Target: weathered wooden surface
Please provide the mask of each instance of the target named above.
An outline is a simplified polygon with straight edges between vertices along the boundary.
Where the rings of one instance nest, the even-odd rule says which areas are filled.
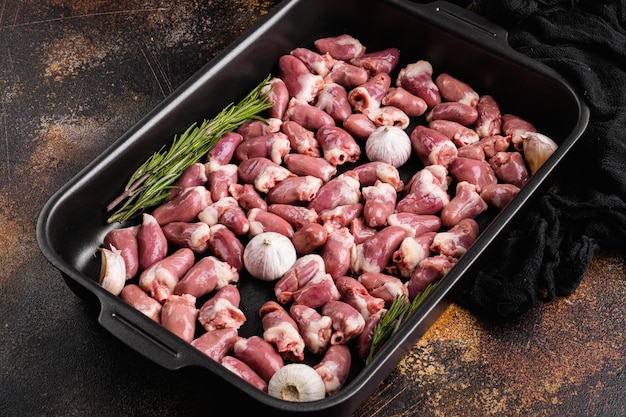
[[[67,288],[58,271],[41,255],[35,237],[36,219],[42,206],[56,190],[256,20],[279,1],[81,1],[0,1],[0,188],[0,235],[2,239],[0,278],[0,415],[59,416],[188,416],[204,414],[217,399],[211,397],[212,388],[187,380],[184,373],[164,371],[118,341],[98,325],[87,305]],[[626,356],[626,288],[623,259],[606,255],[597,256],[580,287],[573,295],[536,308],[516,323],[489,323],[453,304],[368,400],[355,412],[354,416],[611,416],[626,415],[626,374],[624,367]]]

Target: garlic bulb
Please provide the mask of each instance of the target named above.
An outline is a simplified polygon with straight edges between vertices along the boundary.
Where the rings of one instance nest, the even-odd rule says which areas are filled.
[[[526,132],[520,136],[523,140],[523,150],[524,158],[529,168],[531,175],[535,173],[552,154],[557,149],[558,145],[550,138],[542,134],[535,132]]]
[[[101,252],[101,265],[99,283],[102,287],[116,296],[120,294],[126,282],[126,269],[124,259],[121,254],[121,251],[112,246],[111,249],[101,248],[97,249]]]
[[[287,270],[293,266],[297,258],[295,247],[289,238],[277,232],[263,232],[254,236],[248,243],[244,249],[243,258],[244,266],[251,275],[256,278],[265,281],[273,281],[281,277]]]
[[[325,398],[326,392],[325,386],[322,377],[309,365],[302,363],[291,363],[285,365],[277,371],[274,374],[268,383],[268,394],[272,396],[283,400],[295,402],[302,402],[319,400]]]
[[[410,138],[406,132],[400,128],[395,126],[380,126],[371,133],[366,140],[365,149],[366,155],[370,161],[380,161],[385,162],[397,168],[407,162],[411,155],[412,147]]]

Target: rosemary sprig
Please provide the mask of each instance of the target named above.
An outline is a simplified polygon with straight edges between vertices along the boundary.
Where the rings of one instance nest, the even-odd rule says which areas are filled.
[[[401,326],[430,293],[437,283],[434,283],[429,285],[409,303],[405,294],[397,294],[388,310],[382,316],[380,320],[374,328],[372,339],[366,361],[366,365],[370,363],[374,355],[385,341],[389,339]]]
[[[214,118],[205,120],[199,125],[195,122],[180,137],[175,137],[169,151],[163,147],[146,160],[135,172],[130,178],[123,193],[107,205],[107,211],[111,211],[125,200],[124,204],[108,218],[107,223],[123,222],[162,202],[167,198],[174,183],[189,166],[201,160],[221,137],[225,133],[235,130],[245,122],[255,119],[264,120],[258,114],[271,107],[272,103],[267,100],[269,93],[261,94],[262,90],[268,83],[271,76],[269,76],[258,85],[243,99],[237,104],[230,103]]]

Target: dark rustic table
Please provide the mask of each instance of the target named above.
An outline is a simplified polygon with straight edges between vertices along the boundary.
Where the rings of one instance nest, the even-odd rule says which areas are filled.
[[[59,272],[41,255],[35,236],[36,219],[42,206],[54,192],[203,65],[279,1],[158,1],[30,1],[7,0],[0,2],[0,186],[0,265],[0,416],[192,416],[208,414],[217,399],[211,396],[213,388],[188,379],[186,373],[163,370],[114,338],[98,325],[92,310],[66,286]],[[453,303],[370,397],[353,416],[626,416],[626,333],[624,259],[604,254],[596,256],[579,289],[571,296],[538,306],[515,323],[498,323],[479,318]]]

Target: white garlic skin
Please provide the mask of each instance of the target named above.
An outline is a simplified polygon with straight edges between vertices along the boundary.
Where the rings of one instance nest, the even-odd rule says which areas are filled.
[[[321,376],[315,371],[313,367],[303,363],[291,363],[285,365],[276,372],[274,374],[268,383],[268,395],[284,400],[295,402],[303,402],[319,400],[325,398],[326,394],[325,386]]]
[[[520,136],[523,140],[523,152],[524,158],[529,168],[531,175],[536,173],[543,164],[554,152],[558,146],[554,141],[545,135],[535,132],[526,132]]]
[[[289,238],[277,232],[263,232],[254,236],[247,244],[244,249],[243,258],[244,265],[247,271],[254,277],[263,281],[273,281],[278,279],[284,275],[287,270],[293,266],[297,258],[295,247]]]
[[[411,156],[412,147],[410,138],[404,130],[395,126],[380,126],[371,133],[366,140],[365,151],[367,158],[371,161],[378,161],[385,162],[397,168],[405,164]]]
[[[101,266],[99,280],[99,284],[105,289],[116,296],[120,294],[126,283],[126,269],[124,260],[121,254],[121,251],[112,246],[111,249],[103,248],[99,248],[101,255]]]

